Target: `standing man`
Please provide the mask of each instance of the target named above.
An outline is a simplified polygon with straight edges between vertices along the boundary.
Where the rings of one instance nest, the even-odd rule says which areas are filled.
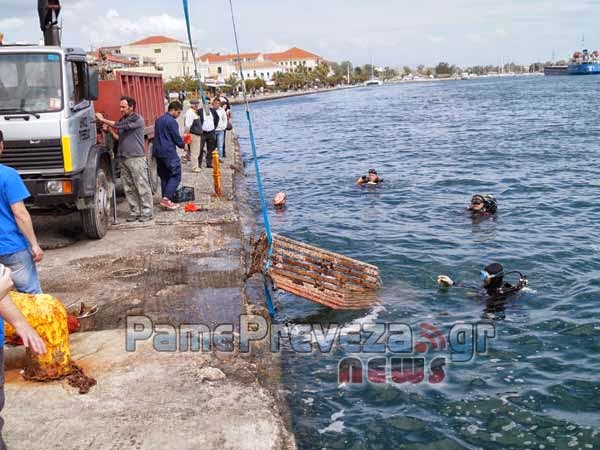
[[[178,118],[182,111],[182,107],[181,103],[174,101],[169,104],[168,111],[155,122],[155,137],[153,149],[153,153],[157,160],[158,174],[161,180],[162,196],[160,203],[162,207],[168,210],[173,210],[177,209],[177,205],[171,201],[181,181],[181,162],[177,152],[177,147],[181,148],[185,145],[179,133],[179,127],[176,119]]]
[[[216,139],[216,145],[222,157],[225,158],[225,150],[224,146],[225,142],[225,132],[227,127],[228,121],[227,114],[221,103],[221,99],[217,96],[213,102],[214,109],[218,115],[219,119],[218,123],[215,129]]]
[[[31,217],[22,201],[30,196],[28,191],[17,171],[0,163],[0,263],[6,266],[12,270],[12,280],[17,291],[32,294],[38,294],[42,293],[35,263],[42,262],[44,253],[38,243],[33,227]],[[0,130],[0,158],[4,147],[3,135]]]
[[[105,119],[101,113],[96,113],[97,120],[109,126],[111,134],[118,143],[118,154],[124,188],[130,211],[127,222],[137,221],[146,222],[153,220],[153,198],[149,178],[147,161],[145,151],[144,126],[144,119],[135,111],[136,105],[136,100],[130,97],[123,96],[120,101],[120,111],[122,115],[121,119],[117,122]]]
[[[212,153],[216,148],[216,134],[215,130],[219,122],[219,116],[215,110],[206,106],[198,111],[199,118],[195,120],[192,129],[192,133],[196,133],[201,135],[200,148],[198,163],[198,167],[201,167],[206,145],[206,168],[212,168]],[[210,105],[210,101],[207,98],[207,105]],[[208,120],[205,119],[205,115],[209,116]],[[209,115],[205,114],[208,109]]]
[[[192,99],[190,102],[190,108],[186,111],[184,123],[185,132],[191,134],[192,140],[190,147],[191,161],[195,168],[191,169],[195,172],[199,172],[201,168],[197,167],[200,151],[201,132],[199,135],[196,129],[192,130],[194,121],[199,118],[198,112],[200,100]]]

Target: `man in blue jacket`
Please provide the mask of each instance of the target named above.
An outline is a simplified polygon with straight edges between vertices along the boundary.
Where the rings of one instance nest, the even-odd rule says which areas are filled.
[[[181,180],[181,163],[179,155],[177,153],[177,147],[184,148],[184,143],[179,131],[179,126],[176,119],[178,118],[182,110],[181,102],[175,101],[168,104],[168,111],[155,122],[155,135],[153,149],[153,155],[157,161],[157,166],[158,174],[161,180],[162,196],[160,203],[162,207],[168,210],[173,210],[177,209],[177,205],[172,200]]]

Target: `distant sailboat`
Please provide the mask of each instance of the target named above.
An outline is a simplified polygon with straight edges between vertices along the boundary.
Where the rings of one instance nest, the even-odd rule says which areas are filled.
[[[374,72],[374,68],[373,59],[372,57],[371,66],[371,76],[368,80],[364,82],[364,86],[380,86],[384,83],[379,78],[375,77]]]

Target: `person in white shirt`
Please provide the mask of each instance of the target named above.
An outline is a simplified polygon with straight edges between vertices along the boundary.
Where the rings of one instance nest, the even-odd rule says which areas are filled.
[[[191,133],[192,140],[190,146],[190,159],[193,164],[197,164],[198,160],[199,160],[201,136],[190,132],[194,121],[199,118],[198,112],[199,106],[199,100],[193,99],[190,102],[190,108],[186,112],[184,122],[184,133]]]
[[[219,122],[219,117],[215,109],[207,107],[211,104],[210,99],[206,98],[206,105],[198,110],[198,119],[194,120],[190,131],[192,135],[200,135],[200,148],[198,160],[198,166],[193,169],[194,172],[200,172],[205,152],[206,150],[206,168],[212,168],[212,154],[216,149],[216,128]]]
[[[213,101],[213,106],[219,117],[218,123],[215,129],[216,133],[217,148],[222,157],[225,158],[225,150],[224,146],[225,142],[225,131],[227,127],[228,120],[226,111],[222,108],[221,103],[221,99],[217,96]]]

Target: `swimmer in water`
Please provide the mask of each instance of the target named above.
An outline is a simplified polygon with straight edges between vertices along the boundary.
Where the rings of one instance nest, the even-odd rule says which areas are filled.
[[[356,184],[359,185],[375,185],[383,182],[383,179],[379,177],[376,170],[374,169],[369,169],[368,173],[369,174],[365,176],[361,176],[357,181]]]
[[[285,192],[278,192],[275,196],[273,202],[275,209],[282,210],[285,208],[286,202],[287,197]]]
[[[472,214],[474,216],[491,216],[497,213],[497,203],[494,196],[491,194],[482,195],[480,194],[474,194],[471,200],[471,203],[468,209]]]
[[[483,287],[474,288],[479,292],[489,299],[494,299],[503,298],[511,294],[518,292],[528,285],[527,277],[518,271],[505,272],[503,266],[498,263],[492,263],[487,266],[480,272],[483,283]],[[437,276],[437,283],[444,287],[449,287],[453,286],[473,289],[473,286],[467,286],[453,281],[449,276],[443,275]],[[504,277],[509,274],[519,274],[519,281],[514,285],[504,282]]]

